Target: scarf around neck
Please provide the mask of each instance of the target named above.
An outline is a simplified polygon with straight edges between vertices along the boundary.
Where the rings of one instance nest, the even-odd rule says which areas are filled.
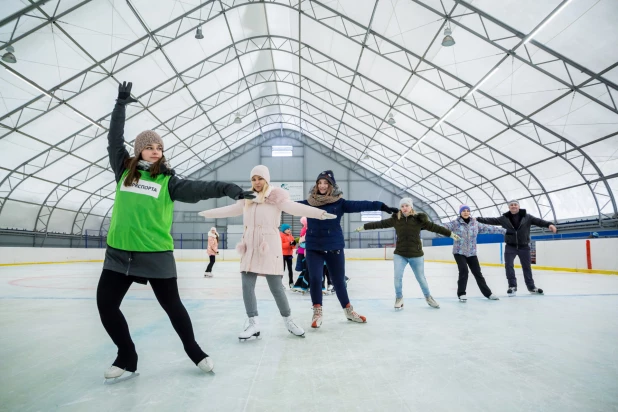
[[[138,163],[137,168],[141,170],[149,171],[152,166],[154,163],[141,159]],[[162,164],[163,167],[161,169],[162,173],[165,174],[173,169],[171,167],[167,160],[165,160]]]
[[[310,206],[319,207],[324,205],[333,203],[337,201],[342,198],[342,192],[338,186],[339,185],[335,185],[331,195],[325,195],[319,194],[318,190],[314,190],[316,186],[312,187],[309,193],[307,200]]]

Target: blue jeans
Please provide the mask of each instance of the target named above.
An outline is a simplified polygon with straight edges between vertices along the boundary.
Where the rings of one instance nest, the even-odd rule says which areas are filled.
[[[394,267],[394,284],[397,298],[402,298],[402,283],[403,275],[406,265],[409,264],[420,286],[425,297],[431,296],[424,273],[424,256],[418,257],[408,258],[395,254],[393,255]]]

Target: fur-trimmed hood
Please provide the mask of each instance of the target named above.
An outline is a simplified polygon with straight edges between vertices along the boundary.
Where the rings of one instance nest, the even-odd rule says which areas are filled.
[[[264,197],[264,203],[273,205],[277,206],[282,204],[282,203],[290,201],[290,197],[288,191],[284,189],[276,187],[269,187]],[[261,203],[258,196],[251,200],[256,203]]]

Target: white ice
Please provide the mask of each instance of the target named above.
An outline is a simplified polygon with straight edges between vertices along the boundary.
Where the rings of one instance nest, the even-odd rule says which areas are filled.
[[[291,335],[286,330],[264,279],[259,279],[257,289],[263,339],[239,343],[237,337],[245,321],[237,262],[220,262],[215,265],[215,278],[203,278],[205,263],[179,261],[179,283],[184,303],[191,316],[198,342],[214,361],[216,374],[203,374],[187,357],[178,338],[149,286],[133,285],[122,306],[139,353],[138,378],[111,386],[103,385],[103,372],[114,360],[116,350],[99,321],[94,295],[102,264],[98,263],[0,267],[0,410],[15,411],[427,411],[618,411],[618,276],[535,271],[536,286],[546,289],[546,296],[529,296],[518,270],[519,296],[508,299],[503,267],[483,267],[489,285],[502,300],[492,302],[482,297],[472,276],[468,284],[468,303],[456,300],[456,266],[448,264],[425,263],[430,290],[442,307],[436,310],[427,306],[408,267],[404,279],[405,310],[395,312],[391,261],[347,261],[348,291],[355,309],[368,319],[367,325],[347,322],[335,296],[324,297],[324,323],[321,329],[311,330],[310,297],[288,292],[294,318],[307,330],[305,340]]]

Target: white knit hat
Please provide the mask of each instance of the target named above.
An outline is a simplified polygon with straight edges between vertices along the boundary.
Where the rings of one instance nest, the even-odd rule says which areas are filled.
[[[399,203],[399,208],[401,208],[401,206],[405,204],[409,205],[413,210],[414,206],[413,201],[411,198],[405,197],[407,198],[402,198]]]
[[[259,176],[263,178],[269,185],[270,183],[270,173],[268,167],[263,165],[257,165],[251,170],[250,179],[254,176]]]

